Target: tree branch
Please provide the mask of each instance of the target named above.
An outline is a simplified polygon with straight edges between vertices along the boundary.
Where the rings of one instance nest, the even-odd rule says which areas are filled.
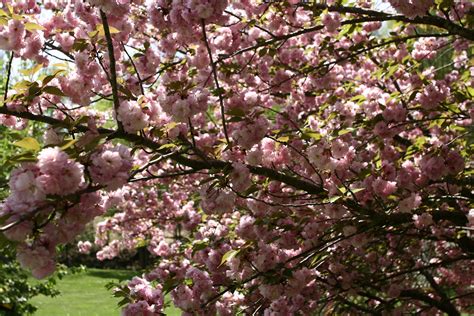
[[[466,28],[441,17],[428,15],[419,17],[419,16],[411,19],[401,15],[393,15],[389,13],[355,7],[349,7],[341,5],[330,5],[315,3],[306,6],[310,9],[324,10],[326,9],[330,12],[348,13],[368,16],[369,17],[377,17],[381,19],[380,21],[385,21],[392,20],[415,24],[421,24],[435,26],[446,30],[451,33],[458,35],[474,42],[474,30]]]
[[[214,80],[218,94],[219,100],[222,119],[224,133],[228,146],[232,146],[231,145],[228,135],[226,123],[225,113],[224,106],[224,102],[220,85],[218,80],[217,73],[216,65],[213,60],[212,53],[211,49],[208,42],[205,27],[205,23],[204,18],[201,22],[203,38],[203,40],[207,49],[211,65]]]
[[[145,95],[145,92],[143,86],[143,82],[140,75],[138,70],[134,62],[132,57],[128,52],[126,49],[125,45],[122,43],[123,48],[125,53],[128,57],[134,69],[138,79],[139,85],[142,95]]]
[[[108,135],[108,139],[112,139],[117,138],[127,140],[137,145],[143,145],[163,155],[169,155],[169,159],[188,167],[192,168],[196,171],[214,168],[220,170],[227,168],[231,168],[231,163],[213,159],[205,161],[191,159],[185,156],[181,153],[172,153],[167,149],[159,148],[163,145],[148,138],[139,135],[127,133],[123,131],[116,131],[104,128],[97,128],[98,133],[102,135]],[[328,195],[324,188],[313,183],[290,176],[270,168],[247,165],[251,173],[267,177],[273,180],[279,181],[295,188],[311,194],[315,194],[323,198]],[[78,132],[85,132],[89,131],[89,127],[82,125],[78,125],[72,126],[71,122],[67,122],[43,115],[39,115],[28,112],[18,112],[12,111],[4,107],[0,107],[0,114],[12,115],[16,117],[42,122],[47,124],[71,129]]]
[[[118,93],[117,79],[116,68],[115,66],[116,62],[114,52],[113,42],[111,36],[106,14],[100,9],[100,13],[104,29],[105,36],[107,43],[108,52],[109,58],[110,78],[110,82],[112,89],[113,100],[114,106],[115,114],[118,115],[118,110],[120,103]],[[123,126],[121,122],[117,119],[116,119],[119,131],[123,131]]]
[[[423,293],[414,289],[411,289],[407,290],[402,290],[400,296],[402,297],[406,297],[418,300],[426,303],[446,313],[451,316],[458,316],[461,314],[451,305],[453,304],[446,304],[443,302],[438,301]]]
[[[14,55],[13,51],[12,51],[9,59],[7,71],[7,76],[4,91],[4,96],[3,100],[4,106],[8,97],[9,84],[11,75],[11,71]]]

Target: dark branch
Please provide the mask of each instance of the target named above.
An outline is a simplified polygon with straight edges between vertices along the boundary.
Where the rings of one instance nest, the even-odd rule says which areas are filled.
[[[105,36],[107,43],[108,52],[109,58],[110,78],[110,82],[112,89],[113,100],[114,104],[114,109],[117,116],[118,114],[118,109],[120,105],[118,93],[117,78],[116,68],[115,66],[116,62],[114,52],[113,42],[111,36],[106,14],[100,9],[100,13],[104,29]],[[118,129],[123,132],[123,127],[121,122],[117,118]]]

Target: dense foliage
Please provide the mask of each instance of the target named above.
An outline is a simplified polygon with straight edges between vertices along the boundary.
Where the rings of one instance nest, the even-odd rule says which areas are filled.
[[[122,299],[124,315],[159,315],[164,308],[164,295],[169,292],[174,305],[188,315],[262,314],[266,315],[351,314],[450,314],[471,313],[473,304],[474,215],[472,186],[474,67],[472,62],[474,34],[474,6],[470,1],[392,0],[375,5],[370,0],[314,2],[310,1],[142,0],[46,0],[42,2],[1,0],[0,46],[10,57],[0,122],[10,129],[31,129],[31,122],[40,122],[44,138],[27,137],[15,143],[25,151],[10,160],[17,165],[9,177],[10,194],[0,210],[3,234],[16,245],[18,261],[40,279],[54,272],[57,247],[72,242],[97,215],[107,218],[97,225],[95,241],[98,260],[111,259],[126,249],[146,247],[153,257],[149,271],[114,290]],[[16,61],[22,59],[33,63],[20,80],[10,80]],[[86,254],[93,245],[83,241],[77,247]]]
[[[4,248],[0,248],[0,315],[11,316],[19,315],[20,316],[32,314],[37,308],[29,302],[31,298],[38,295],[54,296],[59,293],[55,290],[55,279],[51,278],[47,282],[43,282],[35,284],[31,284],[28,280],[28,273],[19,266],[15,259],[12,249]]]
[[[56,278],[50,278],[44,281],[33,283],[27,270],[21,268],[15,258],[15,250],[13,246],[4,236],[0,235],[0,316],[20,316],[32,314],[36,310],[36,306],[31,303],[31,299],[38,295],[53,297],[59,294],[55,286]],[[9,158],[15,154],[15,147],[13,143],[24,138],[27,131],[10,131],[4,126],[0,126],[0,135],[2,135],[0,142],[0,200],[4,199],[9,195],[8,184],[8,176],[14,166],[9,162]],[[4,86],[6,77],[0,77],[0,86]]]

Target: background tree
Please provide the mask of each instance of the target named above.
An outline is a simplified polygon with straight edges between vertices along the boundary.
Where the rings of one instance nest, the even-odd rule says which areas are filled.
[[[290,1],[263,2],[211,0],[187,1],[96,0],[82,1],[2,1],[0,46],[17,58],[36,61],[23,80],[5,86],[2,123],[12,129],[40,121],[45,134],[42,142],[30,136],[15,144],[27,150],[12,161],[20,164],[9,176],[10,196],[5,200],[1,214],[5,221],[1,229],[7,238],[17,243],[18,261],[40,279],[54,272],[56,247],[72,241],[96,215],[110,217],[97,226],[98,260],[113,258],[123,250],[146,246],[155,257],[148,272],[116,290],[116,296],[123,296],[124,315],[159,314],[164,306],[164,293],[170,292],[174,304],[188,314],[251,314],[282,315],[324,313],[397,314],[414,313],[458,315],[472,310],[473,213],[472,206],[473,82],[472,78],[473,4],[467,1],[389,0],[393,8],[374,7],[370,1],[329,1],[325,4]],[[435,69],[431,61],[450,55],[452,61]]]

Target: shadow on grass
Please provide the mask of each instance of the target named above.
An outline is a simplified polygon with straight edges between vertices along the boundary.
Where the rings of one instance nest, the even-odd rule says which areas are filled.
[[[120,281],[120,282],[126,280],[133,278],[133,276],[139,275],[140,273],[139,271],[135,271],[115,270],[103,270],[89,269],[85,271],[85,274],[95,277],[109,279],[116,279]]]

